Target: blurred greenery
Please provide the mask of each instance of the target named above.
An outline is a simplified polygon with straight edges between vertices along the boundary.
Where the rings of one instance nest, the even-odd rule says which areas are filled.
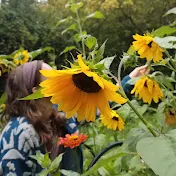
[[[65,0],[50,0],[46,1],[26,0],[2,0],[0,11],[0,54],[11,54],[13,51],[22,47],[30,51],[43,47],[50,46],[54,48],[57,62],[58,65],[63,64],[65,57],[60,55],[66,46],[76,45],[72,39],[72,33],[70,32],[62,34],[66,26],[64,25],[56,26],[58,21],[69,16],[69,10],[65,8],[65,4],[69,1]],[[81,10],[81,17],[85,13],[89,14],[97,10],[102,12],[105,17],[105,19],[98,20],[94,19],[85,22],[85,29],[91,34],[97,38],[99,43],[103,43],[107,38],[108,40],[106,46],[107,47],[105,55],[108,56],[117,54],[117,56],[111,69],[116,70],[119,58],[122,54],[122,51],[126,51],[132,42],[132,35],[136,33],[142,34],[153,29],[156,29],[163,25],[173,23],[174,19],[174,15],[163,16],[168,10],[176,6],[175,0],[150,0],[146,2],[146,0],[81,0],[86,2],[84,6]],[[39,57],[49,62],[51,56],[45,53]]]

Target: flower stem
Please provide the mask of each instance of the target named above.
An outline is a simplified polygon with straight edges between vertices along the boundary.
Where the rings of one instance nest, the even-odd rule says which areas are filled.
[[[114,79],[119,85],[120,86],[120,90],[119,92],[123,97],[127,99],[127,102],[128,104],[135,113],[144,124],[153,135],[155,138],[157,135],[157,134],[150,125],[143,117],[136,109],[132,104],[126,95],[123,88],[121,84],[121,69],[123,65],[124,59],[126,58],[123,58],[120,63],[118,69],[118,79],[114,76],[111,74],[111,75]]]
[[[77,150],[76,152],[77,148],[74,148],[73,150],[75,157],[78,170],[78,173],[82,174],[81,173],[79,160],[77,153]]]
[[[175,72],[176,72],[176,69],[174,67],[175,64],[174,64],[170,55],[168,51],[166,50],[164,51],[168,58],[170,58],[170,60],[168,60],[172,63],[170,65],[169,61],[168,64],[171,70]]]
[[[76,11],[77,21],[80,33],[80,35],[82,35],[82,28],[79,15],[77,9]],[[85,57],[85,51],[84,38],[81,36],[82,46],[83,57]]]
[[[128,98],[127,102],[128,104],[136,114],[139,118],[145,125],[148,129],[153,135],[155,137],[159,136],[157,134],[149,124],[143,117],[136,109],[132,104]]]

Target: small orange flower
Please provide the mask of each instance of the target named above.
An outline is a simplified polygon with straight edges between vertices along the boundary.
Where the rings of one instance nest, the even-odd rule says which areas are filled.
[[[73,148],[78,147],[81,143],[85,142],[88,136],[84,134],[81,134],[75,133],[73,134],[67,134],[66,133],[65,138],[61,137],[59,138],[58,145],[64,145],[65,149],[67,147]]]

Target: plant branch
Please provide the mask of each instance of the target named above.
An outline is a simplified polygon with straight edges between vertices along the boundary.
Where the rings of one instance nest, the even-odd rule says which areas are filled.
[[[80,35],[83,35],[82,34],[82,28],[79,15],[77,9],[76,11],[77,21],[79,28]],[[85,55],[85,51],[84,38],[81,36],[82,46],[83,57],[87,56]]]

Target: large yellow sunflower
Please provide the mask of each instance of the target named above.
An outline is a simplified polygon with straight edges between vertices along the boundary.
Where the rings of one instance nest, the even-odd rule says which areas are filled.
[[[137,51],[140,56],[140,58],[146,58],[148,62],[149,61],[153,59],[154,62],[160,62],[158,61],[162,60],[163,52],[162,54],[163,50],[160,47],[155,41],[154,43],[154,39],[150,36],[142,36],[138,34],[134,35],[133,37],[136,41],[133,42],[133,46],[136,51]]]
[[[115,112],[117,111],[112,110],[111,113],[112,117],[110,118],[102,115],[100,116],[101,122],[105,125],[103,126],[107,126],[108,129],[118,130],[121,131],[124,129],[124,122],[120,116]]]
[[[14,59],[14,63],[17,65],[22,65],[26,63],[26,61],[27,63],[30,57],[29,52],[27,50],[23,50],[25,51],[19,52],[16,54],[15,53]]]
[[[121,104],[126,102],[127,100],[117,93],[118,87],[115,85],[99,76],[95,73],[91,71],[87,65],[85,65],[82,59],[82,55],[78,55],[78,63],[80,67],[76,69],[60,70],[41,70],[42,75],[43,75],[49,79],[44,81],[40,84],[43,88],[42,92],[46,98],[52,96],[51,101],[54,104],[58,104],[58,110],[61,110],[65,112],[68,118],[72,117],[73,115],[77,114],[78,121],[82,121],[85,117],[87,121],[95,121],[95,117],[97,106],[103,115],[111,118],[111,110],[108,101],[113,101]]]
[[[135,93],[135,96],[138,96],[139,94],[139,99],[141,99],[146,103],[151,104],[152,98],[155,103],[156,103],[163,97],[163,93],[156,81],[153,80],[147,76],[144,76],[141,78],[136,82],[134,87],[132,91],[131,90],[131,94]]]

